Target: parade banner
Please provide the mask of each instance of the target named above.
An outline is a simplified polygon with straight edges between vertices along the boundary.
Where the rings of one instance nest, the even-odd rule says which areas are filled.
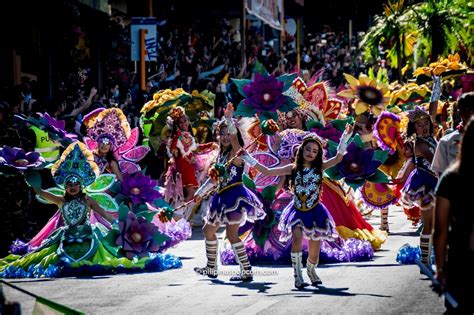
[[[280,17],[282,10],[282,6],[283,4],[281,0],[246,0],[246,6],[248,13],[253,15],[257,17],[267,24],[271,27],[281,31],[282,27],[281,28]]]
[[[131,32],[131,61],[140,61],[140,29],[146,29],[147,31],[145,38],[145,44],[147,52],[145,56],[145,61],[157,61],[157,23],[156,18],[152,17],[143,18],[141,17],[132,17]]]

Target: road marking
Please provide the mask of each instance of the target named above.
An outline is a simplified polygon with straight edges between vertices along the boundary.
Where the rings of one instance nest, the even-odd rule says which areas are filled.
[[[274,304],[278,302],[278,300],[263,300],[258,302],[257,302],[244,309],[238,312],[234,314],[238,315],[247,315],[256,314],[261,311]]]

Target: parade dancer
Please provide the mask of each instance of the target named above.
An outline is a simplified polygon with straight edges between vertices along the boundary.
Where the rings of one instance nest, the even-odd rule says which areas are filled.
[[[181,262],[175,257],[163,255],[156,253],[159,245],[156,241],[152,247],[145,247],[137,242],[149,236],[159,236],[151,223],[145,223],[142,228],[151,235],[135,235],[131,244],[123,242],[124,237],[117,232],[118,238],[111,241],[106,238],[108,229],[98,222],[91,224],[91,211],[98,213],[110,223],[115,221],[115,217],[108,213],[91,197],[84,193],[83,189],[94,183],[99,173],[99,169],[92,156],[83,143],[75,142],[66,149],[59,160],[54,164],[51,171],[56,184],[65,191],[63,196],[59,196],[41,188],[41,178],[37,172],[30,172],[27,176],[27,181],[39,196],[57,205],[60,211],[64,224],[56,229],[43,241],[39,247],[23,256],[12,254],[0,260],[0,278],[21,277],[53,277],[66,274],[80,274],[85,271],[96,272],[101,272],[105,271],[113,273],[122,270],[162,270],[166,268],[181,267]],[[133,260],[133,255],[124,255],[132,246],[142,249],[151,249],[142,253],[139,260]],[[127,216],[127,223],[120,222],[125,226],[134,216]],[[167,237],[161,237],[162,241],[166,241]]]
[[[167,174],[167,183],[171,182],[173,176],[176,185],[182,185],[184,201],[188,202],[192,200],[199,185],[196,175],[196,170],[195,166],[196,160],[193,152],[198,148],[197,144],[192,132],[190,122],[183,107],[178,106],[172,109],[168,117],[168,122],[171,132],[167,147],[168,155],[170,159],[169,168]],[[192,203],[180,210],[187,219],[192,209]],[[174,200],[175,204],[179,200]],[[182,183],[177,179],[180,178]]]
[[[240,273],[231,277],[230,281],[242,281],[246,282],[254,280],[250,263],[243,243],[238,236],[238,227],[246,221],[253,221],[257,219],[262,219],[265,215],[260,202],[254,194],[243,185],[242,178],[244,167],[242,159],[237,156],[241,149],[243,141],[231,117],[234,111],[233,105],[229,103],[225,111],[225,120],[219,123],[218,130],[220,150],[217,165],[210,170],[210,177],[217,181],[217,191],[212,197],[208,211],[205,217],[204,233],[207,261],[207,265],[201,268],[197,267],[193,269],[198,273],[213,278],[217,278],[217,262],[218,242],[216,233],[221,224],[226,224],[226,235],[232,246],[236,259],[240,266]],[[200,188],[196,193],[195,200],[198,202],[214,188],[213,180],[209,179]],[[225,168],[225,170],[215,177],[211,174],[218,168]]]
[[[433,136],[434,127],[429,114],[418,106],[413,110],[408,113],[409,121],[407,128],[407,136],[416,135],[414,142],[414,160],[415,168],[410,174],[402,190],[400,201],[404,207],[411,208],[415,206],[419,207],[423,221],[423,229],[420,238],[421,260],[430,270],[431,242],[431,238],[433,223],[433,212],[435,201],[434,191],[437,184],[437,176],[430,169],[430,167],[437,144]]]
[[[337,236],[336,227],[331,215],[323,204],[319,202],[322,183],[322,173],[325,169],[333,166],[340,162],[347,147],[347,143],[351,136],[353,127],[348,124],[338,146],[337,155],[331,159],[323,162],[323,146],[319,137],[315,134],[307,134],[298,150],[295,162],[282,167],[268,168],[260,163],[248,154],[241,158],[263,174],[272,176],[291,175],[291,185],[294,195],[293,202],[286,207],[281,216],[278,228],[281,232],[280,241],[286,241],[292,238],[291,258],[294,271],[295,287],[301,289],[308,285],[304,280],[302,274],[302,242],[304,237],[309,240],[309,256],[307,262],[307,273],[314,287],[323,283],[315,271],[319,261],[320,245],[320,240],[335,240]]]

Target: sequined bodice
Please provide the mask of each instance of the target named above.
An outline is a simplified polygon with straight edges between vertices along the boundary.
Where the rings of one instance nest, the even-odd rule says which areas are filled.
[[[240,182],[242,182],[242,175],[244,170],[244,166],[243,165],[239,166],[234,165],[236,164],[231,163],[231,165],[227,168],[226,172],[226,176],[221,180],[219,184],[219,188],[221,189],[227,186]]]
[[[304,168],[302,172],[298,171],[295,178],[294,193],[294,205],[296,209],[303,211],[308,211],[312,209],[317,205],[319,201],[322,182],[321,176],[316,172],[314,168]]]
[[[414,159],[414,163],[417,168],[423,168],[427,170],[431,170],[431,163],[426,159],[422,156],[416,156]],[[434,154],[437,146],[436,140],[433,137],[430,136],[426,137],[417,137],[417,140],[421,140],[425,142],[429,145],[429,149],[432,154]]]
[[[64,203],[62,207],[62,216],[66,225],[71,226],[81,225],[87,223],[88,219],[88,209],[87,205],[84,201],[79,198],[73,199]]]

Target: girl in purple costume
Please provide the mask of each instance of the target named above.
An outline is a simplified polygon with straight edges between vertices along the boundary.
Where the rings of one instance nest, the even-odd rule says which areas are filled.
[[[220,151],[218,159],[218,163],[226,166],[225,174],[219,178],[216,192],[211,199],[210,206],[205,217],[205,224],[203,228],[206,249],[207,265],[201,268],[197,267],[193,269],[198,273],[213,278],[217,278],[217,252],[218,242],[216,233],[221,224],[226,224],[226,235],[232,246],[236,259],[240,266],[241,272],[230,279],[232,281],[253,281],[253,276],[249,260],[243,243],[238,236],[239,226],[247,220],[252,222],[257,219],[262,219],[265,215],[262,204],[252,192],[243,186],[242,179],[244,167],[242,159],[238,157],[228,164],[230,157],[237,156],[241,149],[243,142],[231,118],[234,111],[233,107],[230,103],[225,110],[225,120],[219,124],[219,139]],[[195,199],[198,203],[201,198],[214,188],[209,178],[196,192]]]
[[[409,208],[416,206],[420,208],[423,221],[423,229],[420,236],[421,262],[431,269],[430,263],[431,251],[431,236],[433,225],[433,216],[435,201],[434,191],[438,181],[437,177],[430,167],[437,144],[433,136],[433,124],[430,115],[425,111],[418,107],[408,113],[409,121],[407,128],[407,136],[417,135],[414,144],[414,159],[415,169],[411,172],[402,189],[400,201],[404,207]]]
[[[308,239],[308,248],[307,273],[314,287],[323,283],[316,273],[315,269],[319,261],[320,245],[321,240],[333,241],[337,238],[337,234],[334,221],[325,206],[319,202],[322,183],[322,173],[325,169],[333,166],[340,162],[346,149],[348,141],[352,133],[352,126],[347,124],[335,157],[323,162],[323,147],[320,138],[315,134],[311,133],[306,136],[298,150],[295,163],[290,164],[280,167],[268,168],[260,164],[248,154],[241,158],[263,174],[272,176],[291,175],[290,185],[294,195],[293,202],[286,207],[281,215],[278,228],[281,232],[280,241],[286,241],[292,238],[291,258],[294,271],[295,287],[301,289],[309,285],[303,281],[302,270],[302,244],[303,238]]]

